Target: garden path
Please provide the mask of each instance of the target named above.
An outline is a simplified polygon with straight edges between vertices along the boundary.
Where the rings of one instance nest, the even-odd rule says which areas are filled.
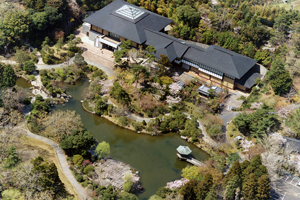
[[[45,137],[38,135],[35,134],[29,131],[26,126],[26,128],[23,128],[24,131],[27,136],[41,141],[46,143],[52,147],[55,151],[59,162],[61,166],[63,172],[73,186],[76,191],[82,200],[86,200],[90,199],[87,193],[83,187],[79,184],[73,175],[66,160],[65,155],[63,151],[57,143]]]

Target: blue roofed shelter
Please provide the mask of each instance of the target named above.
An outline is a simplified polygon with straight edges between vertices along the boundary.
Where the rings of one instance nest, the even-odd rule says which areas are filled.
[[[181,145],[176,149],[179,154],[184,155],[188,155],[192,152],[190,148],[187,146],[183,146]]]

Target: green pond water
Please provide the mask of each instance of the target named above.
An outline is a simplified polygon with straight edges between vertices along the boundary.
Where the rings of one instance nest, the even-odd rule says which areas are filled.
[[[73,97],[70,102],[66,103],[65,107],[61,106],[57,106],[52,110],[75,110],[77,114],[79,114],[85,127],[92,132],[95,137],[99,142],[104,141],[108,142],[111,147],[111,157],[131,165],[135,169],[140,172],[140,181],[144,189],[143,193],[137,193],[138,198],[142,200],[146,200],[156,192],[158,188],[165,186],[167,182],[173,181],[177,179],[181,178],[181,171],[187,164],[187,163],[178,159],[176,153],[176,148],[180,145],[184,145],[189,146],[192,151],[193,156],[198,160],[203,161],[209,158],[209,155],[200,149],[189,143],[181,139],[177,133],[169,133],[158,136],[152,136],[141,134],[119,127],[107,120],[98,116],[90,114],[83,109],[80,102],[82,93],[86,90],[89,84],[87,80],[84,79],[79,81],[76,85],[70,85],[67,89],[67,94],[71,94]],[[19,79],[17,83],[22,83]],[[22,82],[25,87],[26,82]]]

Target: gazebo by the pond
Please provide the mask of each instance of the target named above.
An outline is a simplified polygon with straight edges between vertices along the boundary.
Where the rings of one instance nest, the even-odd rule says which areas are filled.
[[[180,160],[184,160],[194,165],[199,166],[203,166],[204,164],[194,158],[190,155],[192,152],[192,150],[187,146],[183,146],[181,145],[176,149],[178,153],[177,154],[177,155]]]
[[[187,156],[188,155],[193,151],[187,146],[183,146],[181,145],[176,149],[179,154]]]

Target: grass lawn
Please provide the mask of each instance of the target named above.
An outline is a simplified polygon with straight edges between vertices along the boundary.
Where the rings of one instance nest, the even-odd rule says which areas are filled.
[[[72,185],[66,177],[62,171],[62,169],[59,163],[55,152],[53,148],[49,145],[45,143],[35,139],[27,137],[22,137],[21,141],[22,143],[22,148],[26,151],[37,151],[39,156],[43,156],[42,157],[50,162],[52,162],[56,165],[58,172],[59,176],[61,180],[64,184],[67,192],[71,195],[75,196],[76,199],[80,199],[80,198],[76,192]]]
[[[196,117],[200,117],[199,118],[203,116],[204,113],[203,112],[200,108],[194,105],[193,103],[189,102],[184,102],[186,106],[185,107],[186,112]]]
[[[300,1],[294,1],[296,2],[292,2],[293,8],[296,10],[300,10]]]
[[[89,106],[87,101],[85,101],[84,100],[83,105],[88,111],[93,112],[94,110],[90,107]]]

